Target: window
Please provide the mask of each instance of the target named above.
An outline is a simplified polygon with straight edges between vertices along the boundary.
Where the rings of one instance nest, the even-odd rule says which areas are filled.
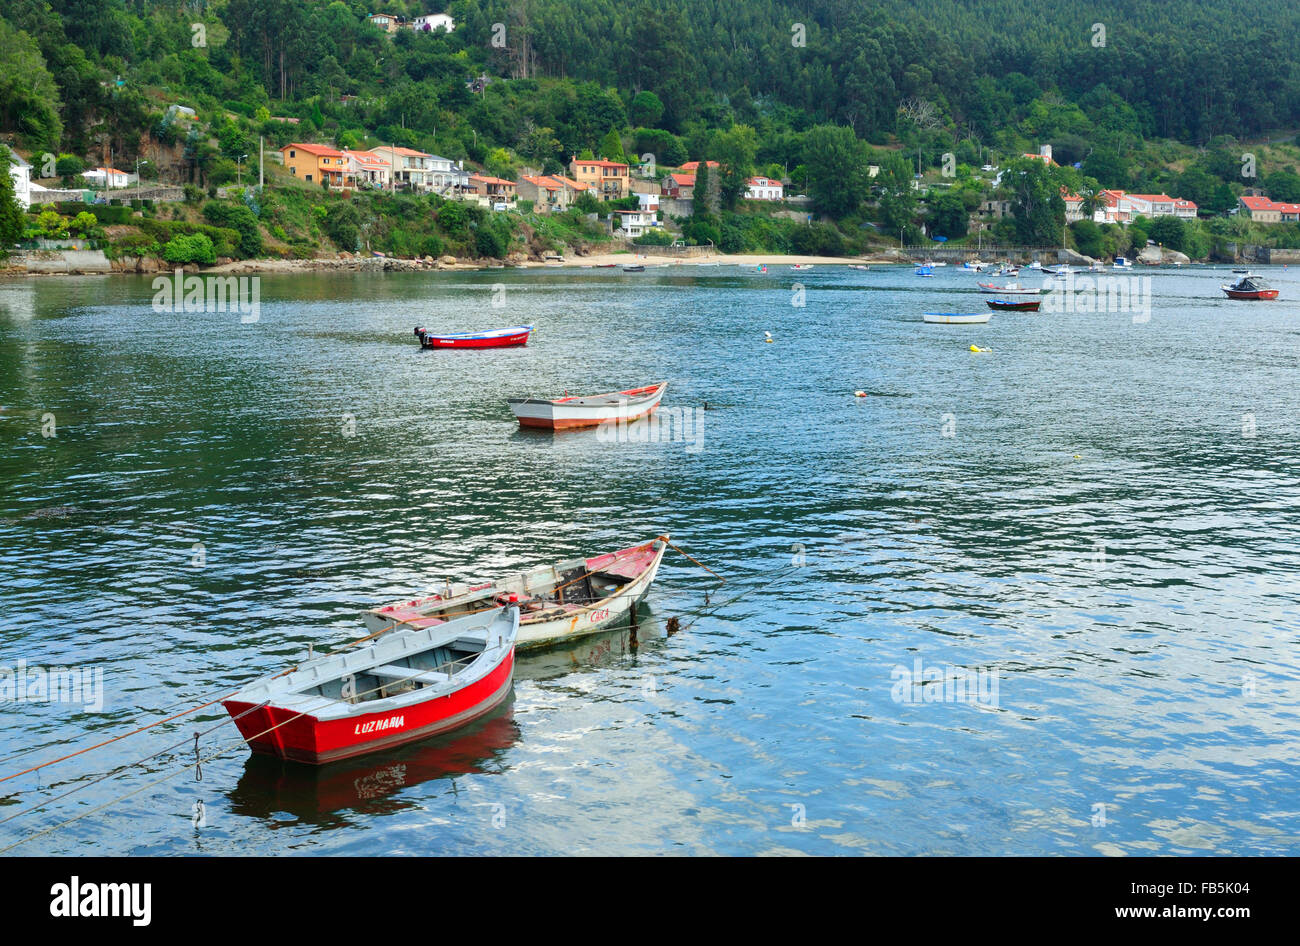
[[[292,160],[292,158],[296,158],[296,151],[292,150],[289,152],[289,156]]]

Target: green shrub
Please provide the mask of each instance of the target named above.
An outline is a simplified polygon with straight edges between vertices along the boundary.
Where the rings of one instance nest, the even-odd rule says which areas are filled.
[[[167,242],[163,249],[163,258],[169,262],[179,264],[196,263],[210,265],[216,263],[216,255],[213,243],[206,235],[199,233],[178,236]]]

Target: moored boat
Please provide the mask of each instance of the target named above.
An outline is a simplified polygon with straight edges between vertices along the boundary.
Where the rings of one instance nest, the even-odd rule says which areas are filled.
[[[422,349],[432,349],[455,348],[472,349],[525,346],[534,327],[530,325],[519,325],[512,327],[476,333],[442,334],[433,334],[420,327],[416,327],[414,331]]]
[[[915,275],[923,277],[933,277],[934,274],[930,266],[922,265],[915,270]]]
[[[1236,282],[1229,286],[1225,285],[1220,287],[1229,298],[1244,300],[1268,300],[1277,299],[1280,290],[1270,287],[1258,274],[1246,273]]]
[[[320,764],[393,747],[458,728],[486,714],[507,698],[513,682],[514,654],[520,622],[519,609],[494,607],[489,611],[467,613],[453,620],[411,627],[307,661],[291,670],[249,684],[223,703],[252,750],[300,762]]]
[[[438,624],[495,604],[516,604],[522,609],[517,646],[521,649],[579,637],[617,624],[645,598],[656,575],[669,538],[665,535],[640,545],[585,559],[568,560],[478,584],[448,583],[441,593],[391,604],[368,612],[362,618],[372,633]]]
[[[567,396],[556,399],[511,398],[506,400],[522,427],[533,427],[558,430],[592,427],[609,422],[630,422],[649,415],[659,406],[667,385],[667,381],[616,392],[584,396]]]
[[[631,265],[625,265],[621,268],[623,272],[644,272],[646,268],[644,265],[638,264]]]
[[[923,322],[934,324],[984,324],[989,322],[991,316],[990,312],[976,313],[949,313],[927,312],[923,314]]]
[[[814,269],[814,264],[808,264],[798,263],[791,266],[792,270],[799,271],[804,271]]]
[[[1015,300],[994,299],[986,301],[986,305],[993,311],[1039,311],[1042,302],[1038,299],[1028,300]]]
[[[1117,270],[1127,270],[1132,268],[1132,262],[1123,256],[1117,256],[1113,262],[1113,268]]]
[[[1011,283],[1001,286],[991,283],[984,283],[982,282],[977,284],[982,292],[1003,295],[1037,295],[1041,293],[1041,288],[1022,287],[1017,283]]]

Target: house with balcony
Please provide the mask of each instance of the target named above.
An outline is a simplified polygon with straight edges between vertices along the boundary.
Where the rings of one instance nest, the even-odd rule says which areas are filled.
[[[345,167],[345,179],[354,182],[357,186],[375,189],[388,189],[391,184],[391,166],[387,161],[370,151],[354,152],[344,149],[343,153],[346,160]]]
[[[335,187],[342,187],[351,181],[347,171],[347,158],[342,151],[324,145],[295,142],[281,148],[282,162],[292,175],[308,183],[319,184],[323,182]]]
[[[517,200],[517,186],[515,182],[491,176],[470,174],[469,179],[470,193],[488,206],[494,206],[501,203],[512,204]]]
[[[370,153],[388,162],[391,168],[392,184],[395,189],[422,191],[431,189],[434,174],[432,160],[435,156],[409,148],[397,146],[381,146],[370,149]],[[444,162],[448,159],[438,159]]]
[[[639,209],[634,211],[615,211],[611,216],[612,221],[616,224],[615,235],[621,235],[630,239],[634,239],[644,234],[647,230],[661,226],[656,213]]]
[[[517,187],[518,198],[533,202],[535,213],[556,213],[565,211],[569,208],[571,191],[562,181],[550,176],[535,176],[525,175],[520,178]]]
[[[569,167],[570,174],[574,180],[587,185],[599,199],[608,201],[627,197],[630,192],[630,176],[628,164],[600,159],[578,159],[575,155],[571,160]]]
[[[386,33],[392,33],[397,31],[401,24],[400,18],[388,14],[369,14],[366,19],[372,25]]]

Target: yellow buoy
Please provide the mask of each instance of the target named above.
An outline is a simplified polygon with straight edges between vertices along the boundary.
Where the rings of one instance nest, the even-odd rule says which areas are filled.
[[[992,350],[987,348],[982,348],[972,344],[969,349],[972,353],[988,353]]]

